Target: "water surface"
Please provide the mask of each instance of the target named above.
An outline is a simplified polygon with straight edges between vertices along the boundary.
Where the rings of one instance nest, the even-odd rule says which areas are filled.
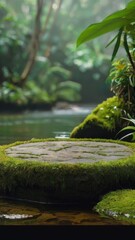
[[[0,114],[0,144],[5,144],[10,143],[21,140],[29,140],[32,138],[50,138],[69,137],[69,135],[73,128],[77,125],[82,122],[85,117],[91,112],[94,107],[94,105],[92,106],[76,107],[76,108],[64,110],[59,110],[55,109],[51,111],[42,111],[26,112],[19,114]]]
[[[123,221],[124,222],[117,221],[110,217],[104,217],[97,214],[91,211],[90,208],[73,206],[68,206],[62,205],[60,206],[43,204],[36,203],[24,202],[19,200],[19,201],[3,199],[0,199],[0,225],[119,225],[119,224],[123,225],[128,224]]]

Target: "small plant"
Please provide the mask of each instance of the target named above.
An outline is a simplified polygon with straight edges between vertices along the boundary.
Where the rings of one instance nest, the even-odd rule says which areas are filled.
[[[116,136],[117,137],[120,139],[118,140],[126,140],[134,142],[135,141],[135,119],[132,119],[131,117],[129,118],[122,118],[125,119],[127,121],[128,121],[134,125],[134,126],[127,126],[123,128],[121,128],[123,129],[119,131]],[[120,137],[117,136],[121,136],[120,135],[122,134],[122,136]],[[124,135],[123,137],[123,133],[125,133]]]
[[[120,60],[115,61],[112,63],[112,67],[108,78],[111,82],[111,91],[113,91],[118,97],[122,97],[127,106],[127,108],[131,113],[133,109],[134,111],[135,103],[135,72],[132,67],[131,64],[124,59],[120,59]]]

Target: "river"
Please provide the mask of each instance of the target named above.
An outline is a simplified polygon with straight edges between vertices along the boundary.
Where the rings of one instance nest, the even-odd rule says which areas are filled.
[[[39,111],[27,112],[16,114],[0,114],[0,145],[10,143],[21,140],[29,140],[32,138],[58,138],[69,137],[69,135],[73,128],[77,125],[91,112],[94,107],[94,105],[91,106],[74,106],[72,107],[74,108],[65,110],[61,109],[54,109],[51,111]]]

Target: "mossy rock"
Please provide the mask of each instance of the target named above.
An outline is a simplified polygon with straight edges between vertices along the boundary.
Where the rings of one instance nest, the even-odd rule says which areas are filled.
[[[115,137],[118,132],[123,126],[123,120],[121,119],[124,108],[125,108],[123,100],[118,98],[119,97],[114,96],[114,97],[109,98],[105,101],[97,106],[92,112],[92,113],[87,116],[81,124],[74,128],[70,135],[71,138],[98,138],[111,139],[115,139]]]
[[[53,142],[55,146],[56,141],[64,141],[66,140],[46,139],[42,139],[38,140],[33,140],[24,142],[20,142],[4,146],[0,146],[0,196],[16,197],[39,201],[49,202],[80,203],[88,203],[89,205],[97,202],[102,195],[108,192],[122,188],[135,188],[135,144],[110,140],[103,140],[95,139],[94,142],[97,142],[97,151],[98,149],[98,143],[101,142],[108,144],[109,143],[119,144],[119,146],[126,146],[130,150],[131,154],[122,158],[119,155],[117,159],[109,161],[109,155],[108,160],[100,159],[100,156],[98,162],[81,162],[75,163],[57,162],[43,162],[31,160],[19,159],[19,157],[11,157],[6,154],[7,149],[17,145],[21,145],[31,143],[44,142],[48,143]],[[77,142],[81,144],[84,140],[74,139],[68,139],[69,142],[72,146],[72,142]],[[93,142],[93,139],[84,139],[89,143]],[[69,148],[70,153],[72,158],[71,148]],[[55,151],[54,156],[56,155],[57,151]],[[79,146],[76,150],[79,151]],[[41,149],[42,151],[43,145]]]
[[[126,221],[131,224],[135,224],[135,190],[127,189],[125,190],[120,190],[108,193],[103,198],[94,208],[96,211],[97,212],[104,216],[109,216],[118,220],[125,221],[126,223]]]

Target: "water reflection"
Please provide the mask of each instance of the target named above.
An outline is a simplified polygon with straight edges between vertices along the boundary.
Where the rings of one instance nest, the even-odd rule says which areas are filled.
[[[64,139],[69,138],[70,134],[70,132],[54,132],[55,136],[55,138],[60,139],[58,138],[62,139],[60,138]]]

